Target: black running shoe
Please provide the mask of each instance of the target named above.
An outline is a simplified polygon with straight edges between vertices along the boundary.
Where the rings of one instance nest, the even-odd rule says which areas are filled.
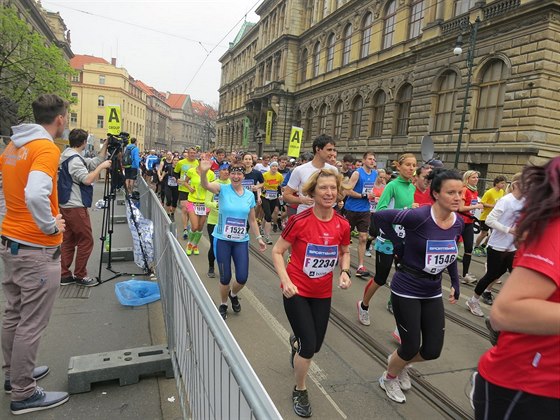
[[[231,291],[229,294],[229,296],[232,306],[233,311],[237,313],[241,311],[241,307],[237,294],[235,297],[231,295]]]
[[[277,232],[278,230],[278,225],[276,223],[272,223],[272,228],[273,232]]]
[[[297,390],[295,386],[292,394],[293,404],[294,411],[298,416],[306,418],[312,416],[312,412],[308,396],[308,390]]]
[[[218,309],[220,314],[225,321],[227,318],[227,316],[228,306],[224,304],[221,304]]]
[[[215,278],[215,272],[214,267],[209,267],[207,274],[208,277],[211,278]]]
[[[486,291],[482,293],[481,298],[480,300],[487,305],[492,305],[494,300],[493,296],[491,292]]]

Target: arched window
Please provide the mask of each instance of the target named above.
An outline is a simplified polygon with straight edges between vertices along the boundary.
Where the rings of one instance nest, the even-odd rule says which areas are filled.
[[[360,133],[362,121],[363,101],[362,96],[357,96],[354,100],[352,104],[352,117],[350,138],[360,138]]]
[[[314,47],[313,52],[313,77],[317,77],[319,75],[320,71],[320,60],[321,46],[320,42],[317,42]]]
[[[327,105],[323,104],[320,109],[319,118],[319,134],[323,134],[326,133],[327,125]]]
[[[410,23],[409,27],[410,29],[409,35],[409,39],[418,37],[421,33],[423,23],[424,13],[424,0],[412,0],[410,18]]]
[[[480,90],[476,118],[476,128],[481,129],[490,129],[499,128],[502,118],[508,72],[506,64],[501,60],[495,60],[487,64],[484,70],[480,85]]]
[[[349,24],[345,27],[343,34],[343,41],[342,60],[342,64],[343,66],[348,64],[350,60],[352,41],[352,26],[353,25]]]
[[[333,70],[334,61],[335,41],[335,34],[331,33],[328,38],[327,40],[326,69],[327,72]]]
[[[100,95],[99,97],[98,95],[98,106],[105,106],[105,101],[104,96]]]
[[[410,114],[412,97],[412,86],[409,84],[405,84],[400,90],[398,94],[397,103],[397,115],[396,136],[404,136],[408,135],[408,131]]]
[[[301,110],[299,110],[296,112],[295,125],[297,127],[302,127],[302,115]]]
[[[391,0],[388,4],[386,8],[384,23],[383,38],[382,45],[384,49],[391,47],[393,44],[393,37],[395,29],[396,21],[396,0]]]
[[[455,111],[455,106],[457,86],[457,74],[453,71],[448,71],[441,75],[439,81],[439,86],[436,110],[434,131],[439,132],[447,132],[452,130]]]
[[[333,136],[336,140],[341,138],[342,131],[343,117],[343,103],[340,99],[336,104],[334,108],[335,110],[333,117],[334,124],[333,129]]]
[[[307,79],[307,75],[308,57],[308,53],[307,49],[304,49],[302,53],[301,64],[301,68],[300,81],[304,83]]]
[[[361,41],[360,58],[368,57],[369,51],[371,39],[372,23],[372,14],[368,12],[362,20],[361,37]]]
[[[310,108],[308,108],[306,115],[305,125],[304,130],[304,134],[303,136],[306,141],[310,141],[312,137],[312,127],[313,119],[312,121],[313,110]]]
[[[381,137],[383,129],[383,125],[385,110],[386,99],[386,95],[384,91],[380,89],[375,95],[373,99],[372,120],[372,124],[371,135],[374,137]]]

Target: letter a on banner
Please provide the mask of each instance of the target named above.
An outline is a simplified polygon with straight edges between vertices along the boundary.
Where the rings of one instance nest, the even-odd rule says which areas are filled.
[[[266,129],[265,144],[271,144],[272,125],[273,115],[273,111],[269,110],[267,112]]]
[[[114,134],[112,135],[117,135],[121,133],[121,111],[119,105],[107,105],[106,108],[107,133]]]
[[[292,126],[288,150],[288,156],[298,158],[300,154],[301,145],[303,137],[303,128]]]

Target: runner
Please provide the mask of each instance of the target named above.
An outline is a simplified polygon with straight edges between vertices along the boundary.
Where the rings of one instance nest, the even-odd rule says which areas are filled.
[[[389,356],[387,369],[379,379],[379,383],[391,400],[402,403],[407,400],[402,391],[412,388],[407,368],[408,363],[438,359],[443,346],[445,326],[445,317],[442,298],[441,278],[443,270],[448,267],[452,285],[449,301],[454,304],[459,298],[459,279],[456,260],[457,254],[457,239],[462,232],[464,223],[455,213],[458,209],[461,202],[462,184],[460,175],[453,171],[436,169],[428,176],[431,181],[431,195],[435,201],[433,205],[407,210],[385,210],[376,212],[374,218],[377,225],[394,245],[394,252],[398,260],[397,269],[391,283],[391,296],[394,314],[401,340],[400,347]],[[406,237],[393,228],[396,224],[406,232]]]
[[[200,166],[202,187],[214,194],[218,195],[218,221],[213,233],[214,241],[213,246],[220,273],[220,304],[218,310],[223,319],[227,319],[228,305],[228,296],[231,302],[233,311],[237,313],[241,311],[241,306],[237,295],[247,282],[249,271],[249,235],[246,230],[248,225],[258,241],[261,253],[266,250],[266,245],[259,234],[255,216],[255,196],[244,188],[243,183],[245,168],[241,165],[237,164],[230,166],[230,176],[231,184],[221,184],[217,182],[209,182],[206,175],[211,167],[212,162],[206,157],[201,160]],[[235,266],[235,279],[231,285],[232,275],[231,265],[232,259]]]
[[[413,199],[415,188],[411,181],[416,169],[417,162],[415,156],[410,153],[405,153],[399,157],[398,161],[393,162],[399,172],[399,176],[394,180],[387,184],[376,206],[376,212],[389,208],[398,209],[413,208],[418,206],[413,204]],[[376,259],[376,271],[374,277],[369,279],[364,291],[363,300],[357,302],[358,316],[359,321],[364,325],[370,325],[369,306],[369,302],[378,289],[386,284],[390,271],[393,260],[393,246],[391,242],[383,232],[377,238],[375,243]],[[390,299],[387,305],[389,310],[392,311]],[[404,231],[399,230],[399,235],[404,235]]]
[[[336,170],[321,169],[314,172],[301,190],[304,195],[314,201],[314,206],[291,218],[272,251],[273,262],[281,281],[285,311],[293,332],[289,342],[292,348],[291,360],[296,382],[292,395],[294,412],[300,417],[310,417],[312,413],[306,386],[306,379],[313,355],[320,350],[326,331],[330,312],[333,272],[338,262],[341,268],[338,284],[343,289],[350,287],[351,281],[349,276],[350,258],[349,244],[350,236],[349,224],[344,218],[334,212],[333,207],[341,193],[341,177]],[[293,251],[290,261],[286,267],[284,261],[284,255],[291,246]]]
[[[465,213],[469,212],[474,215],[476,209],[483,209],[483,204],[478,202],[477,184],[479,180],[479,172],[472,170],[467,170],[463,176],[464,187],[463,189],[462,204],[459,209],[460,212]],[[477,281],[474,275],[470,274],[469,271],[472,254],[474,240],[473,219],[467,216],[461,215],[465,223],[465,229],[462,236],[464,247],[464,253],[462,259],[463,268],[462,283],[467,284],[472,284]]]
[[[178,184],[174,172],[174,168],[178,162],[178,158],[174,158],[172,152],[167,152],[166,158],[158,168],[158,178],[160,181],[165,199],[165,205],[167,213],[171,220],[174,221],[175,210],[177,205],[178,195]]]
[[[477,237],[473,251],[473,255],[478,256],[487,256],[487,250],[485,246],[482,246],[484,239],[488,239],[489,230],[490,230],[489,226],[485,223],[488,216],[496,204],[504,195],[507,181],[504,176],[498,176],[493,181],[493,187],[487,190],[480,201],[484,207],[479,218],[481,226],[481,231]]]
[[[183,159],[179,160],[175,166],[174,170],[176,178],[184,181],[187,171],[192,167],[197,167],[199,163],[196,157],[196,151],[193,147],[183,153]],[[188,237],[188,219],[187,202],[189,190],[183,183],[179,183],[178,189],[179,193],[178,197],[178,201],[181,207],[183,230],[182,236],[185,241]]]
[[[272,216],[276,208],[279,207],[278,197],[283,180],[283,176],[278,171],[278,162],[271,162],[269,171],[263,174],[264,181],[262,197],[262,206],[264,213],[264,218],[265,220],[263,225],[264,237],[265,242],[269,245],[273,243],[270,236],[272,225]]]
[[[557,420],[560,416],[560,366],[559,359],[560,323],[560,157],[556,157],[543,166],[528,166],[523,170],[521,182],[525,202],[521,217],[513,232],[520,242],[512,272],[493,305],[490,317],[492,326],[497,330],[501,330],[497,344],[482,356],[475,374],[473,400],[476,420],[495,419],[524,419]]]
[[[368,239],[366,243],[366,247],[365,256],[370,257],[372,256],[371,250],[371,245],[373,241],[379,234],[379,229],[375,225],[373,215],[376,210],[377,205],[386,185],[386,170],[381,168],[377,170],[377,177],[374,184],[373,191],[373,199],[370,203],[370,222],[368,232]]]

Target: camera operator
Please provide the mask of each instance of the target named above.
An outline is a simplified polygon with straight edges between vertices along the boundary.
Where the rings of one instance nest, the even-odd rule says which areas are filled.
[[[75,283],[82,286],[95,286],[98,281],[87,276],[87,263],[94,246],[91,223],[88,208],[92,205],[93,185],[103,169],[110,169],[112,160],[105,160],[109,141],[105,141],[97,158],[85,158],[81,156],[87,144],[88,133],[81,129],[73,129],[69,134],[69,141],[70,147],[63,152],[60,158],[60,171],[67,170],[72,180],[72,184],[65,187],[59,183],[59,205],[61,213],[66,221],[66,229],[63,235],[63,240],[61,248],[61,286]],[[63,204],[61,198],[69,194],[61,188],[71,188],[68,200]],[[70,269],[76,253],[76,258],[73,275]],[[63,165],[67,159],[71,159],[67,164]]]
[[[140,157],[138,148],[136,144],[137,139],[133,137],[130,140],[130,144],[125,147],[123,154],[123,164],[125,175],[125,186],[127,194],[132,194],[134,187],[134,183],[137,177],[140,164]],[[130,154],[130,163],[128,163],[128,154]]]

